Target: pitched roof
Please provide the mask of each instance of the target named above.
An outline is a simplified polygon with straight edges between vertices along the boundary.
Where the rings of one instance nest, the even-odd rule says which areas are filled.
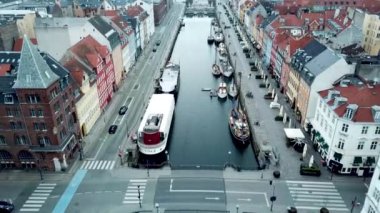
[[[131,17],[135,17],[140,15],[144,10],[141,6],[137,5],[133,6],[129,6],[127,9],[127,15]]]
[[[59,79],[59,76],[53,72],[47,63],[42,57],[37,49],[34,45],[30,43],[29,38],[25,35],[19,63],[17,78],[15,83],[13,86],[14,89],[20,88],[25,89],[44,89],[49,87],[53,83]]]
[[[110,42],[110,47],[111,45],[112,50],[118,45],[120,44],[120,39],[118,34],[116,30],[108,23],[102,18],[106,18],[104,17],[99,16],[95,16],[90,19],[89,20],[90,23]]]
[[[20,38],[16,39],[16,40],[13,47],[13,51],[21,51],[23,42],[23,38]],[[30,38],[30,41],[35,45],[37,45],[37,39],[35,38]]]
[[[335,113],[340,117],[342,117],[345,115],[348,104],[355,104],[359,107],[351,120],[355,122],[375,122],[374,117],[374,113],[372,107],[375,106],[380,106],[380,84],[375,85],[371,87],[364,84],[360,85],[355,85],[351,84],[347,86],[338,85],[330,89],[324,90],[319,92],[321,97],[327,99],[328,93],[329,90],[333,89],[340,92],[341,97],[347,98],[347,102],[339,106],[334,109]],[[331,100],[327,102],[328,105],[333,106],[335,100]]]
[[[296,62],[304,65],[322,52],[326,49],[326,46],[323,45],[316,40],[314,39],[312,39],[304,48],[297,50],[297,51],[293,57]]]
[[[335,54],[333,50],[326,48],[323,52],[319,54],[309,62],[305,65],[305,66],[309,72],[304,75],[300,76],[310,85],[312,84],[315,77],[326,70],[331,66],[341,59],[338,55]]]
[[[297,49],[301,49],[305,47],[312,39],[311,36],[307,35],[304,35],[304,36],[300,38],[296,38],[290,35],[280,43],[279,46],[280,49],[284,49],[288,48],[288,52],[289,56],[293,56]]]
[[[97,41],[90,35],[89,35],[83,39],[70,48],[70,51],[84,62],[90,67],[93,68],[97,66],[103,58],[105,58],[109,53],[108,49],[106,46],[102,45]]]
[[[11,64],[0,64],[0,77],[5,76],[6,76],[11,69]]]

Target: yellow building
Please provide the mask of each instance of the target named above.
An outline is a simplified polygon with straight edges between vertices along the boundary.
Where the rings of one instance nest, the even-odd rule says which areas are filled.
[[[370,14],[366,13],[364,18],[363,25],[363,47],[364,49],[369,55],[374,56],[378,55],[380,52],[380,15]]]
[[[254,5],[254,2],[250,0],[247,0],[243,2],[244,3],[239,6],[239,17],[240,23],[244,23],[245,15],[248,10]]]
[[[298,95],[298,89],[300,82],[300,77],[299,73],[292,68],[290,68],[289,77],[287,84],[286,93],[287,96],[292,107],[293,108],[295,107],[295,103],[298,101],[296,99]]]

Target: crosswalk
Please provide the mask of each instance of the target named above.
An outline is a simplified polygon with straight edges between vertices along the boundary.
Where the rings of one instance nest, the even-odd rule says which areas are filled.
[[[80,168],[80,169],[91,170],[112,170],[115,166],[115,161],[105,160],[87,160],[85,161],[84,161]]]
[[[349,211],[340,194],[337,190],[332,182],[323,182],[301,181],[286,181],[287,185],[296,208],[302,210],[300,209],[309,210],[318,210],[323,207],[327,208],[331,211],[341,211],[345,212]]]
[[[40,211],[40,209],[46,201],[48,197],[54,189],[56,187],[56,183],[40,183],[30,196],[28,198],[20,210],[20,212],[36,212]]]
[[[124,197],[123,204],[139,204],[139,201],[142,202],[147,181],[146,179],[131,179],[127,187],[127,190]],[[140,200],[138,196],[140,191]]]

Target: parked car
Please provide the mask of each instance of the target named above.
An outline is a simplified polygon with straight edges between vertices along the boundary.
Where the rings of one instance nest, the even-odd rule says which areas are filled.
[[[127,112],[128,108],[127,106],[122,106],[119,110],[119,115],[123,115]]]
[[[321,173],[320,169],[318,165],[314,164],[310,167],[309,166],[307,163],[302,163],[300,166],[300,175],[305,175],[316,176],[320,176],[321,174]]]
[[[155,52],[157,51],[157,48],[155,47],[154,46],[152,51]]]
[[[156,43],[157,46],[159,46],[161,42],[160,40],[157,40]]]
[[[110,135],[111,134],[114,134],[116,131],[118,126],[116,125],[111,125],[108,131]]]
[[[9,213],[13,211],[14,209],[14,204],[11,202],[3,200],[0,200],[0,213]]]

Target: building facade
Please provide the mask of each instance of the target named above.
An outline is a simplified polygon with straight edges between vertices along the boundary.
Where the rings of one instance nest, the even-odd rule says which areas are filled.
[[[75,99],[79,94],[67,70],[48,54],[40,53],[34,45],[25,36],[21,52],[4,53],[0,53],[0,58],[4,59],[9,68],[0,78],[1,82],[1,100],[0,111],[1,115],[0,146],[0,160],[2,167],[9,168],[43,168],[54,171],[60,171],[66,168],[80,148],[79,141],[81,137],[78,124],[77,116],[75,110]]]
[[[380,54],[380,15],[376,14],[370,14],[366,13],[364,19],[363,26],[363,35],[364,41],[363,39],[362,45],[364,49],[368,54],[372,56],[376,56]]]
[[[311,122],[313,127],[312,134],[312,138],[315,147],[326,161],[330,169],[334,172],[361,176],[373,173],[375,168],[375,163],[379,157],[380,149],[380,85],[376,85],[351,77],[343,79],[338,82],[330,89],[320,91],[315,116]]]
[[[370,185],[368,189],[368,193],[366,193],[366,197],[361,213],[380,213],[380,162],[378,159],[376,166]]]

